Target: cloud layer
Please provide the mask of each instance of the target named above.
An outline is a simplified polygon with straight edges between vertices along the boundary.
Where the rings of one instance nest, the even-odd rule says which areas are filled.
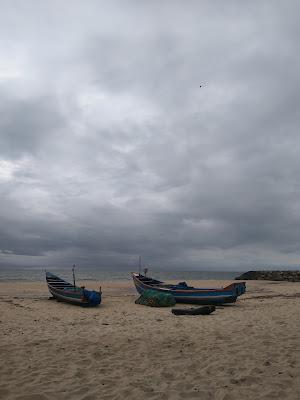
[[[257,1],[245,5],[238,1],[221,2],[175,1],[158,2],[114,1],[107,3],[95,1],[71,2],[1,1],[0,31],[0,265],[69,265],[75,262],[81,265],[115,267],[134,265],[139,254],[152,266],[159,268],[194,269],[246,269],[263,266],[297,266],[300,258],[300,203],[299,70],[300,58],[298,50],[299,24],[299,4],[293,1],[288,3]]]

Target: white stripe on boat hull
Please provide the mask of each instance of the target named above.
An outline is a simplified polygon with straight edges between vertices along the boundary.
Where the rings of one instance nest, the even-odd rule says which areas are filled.
[[[85,302],[82,299],[78,298],[68,297],[65,295],[58,294],[56,291],[51,290],[50,286],[49,289],[49,290],[53,296],[54,297],[60,299],[64,301],[80,303],[81,304]]]

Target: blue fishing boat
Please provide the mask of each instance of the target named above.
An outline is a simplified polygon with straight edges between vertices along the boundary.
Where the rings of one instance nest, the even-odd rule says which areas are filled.
[[[75,284],[74,266],[73,268],[73,284],[72,284],[49,272],[46,272],[46,279],[49,290],[53,297],[59,301],[67,302],[73,304],[87,307],[98,306],[101,302],[101,287],[98,292],[93,290],[88,290],[83,287],[77,287]]]
[[[150,289],[159,292],[168,293],[172,294],[177,303],[188,303],[195,304],[212,305],[228,303],[234,303],[240,295],[244,294],[246,290],[246,286],[245,282],[235,282],[223,288],[195,288],[191,286],[188,286],[186,282],[180,282],[177,284],[167,284],[158,280],[153,279],[139,273],[132,273],[133,280],[138,293],[142,294],[146,290]]]

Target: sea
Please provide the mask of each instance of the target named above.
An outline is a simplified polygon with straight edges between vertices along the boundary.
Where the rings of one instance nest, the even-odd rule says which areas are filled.
[[[149,269],[148,275],[163,281],[172,280],[184,281],[195,280],[231,280],[240,275],[243,272],[233,271],[177,271]],[[131,280],[131,270],[119,269],[120,270],[86,267],[77,267],[75,270],[76,280],[93,280],[100,281],[123,280]],[[45,281],[45,268],[37,267],[4,267],[0,266],[0,281]],[[72,268],[64,268],[55,267],[46,269],[51,272],[69,281],[72,281]]]

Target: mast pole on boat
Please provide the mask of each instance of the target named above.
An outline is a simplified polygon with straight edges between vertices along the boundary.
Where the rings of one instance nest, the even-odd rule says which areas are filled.
[[[75,265],[74,263],[72,268],[73,276],[73,281],[74,289],[76,285],[75,282]]]
[[[139,256],[139,275],[141,275],[141,256]]]

